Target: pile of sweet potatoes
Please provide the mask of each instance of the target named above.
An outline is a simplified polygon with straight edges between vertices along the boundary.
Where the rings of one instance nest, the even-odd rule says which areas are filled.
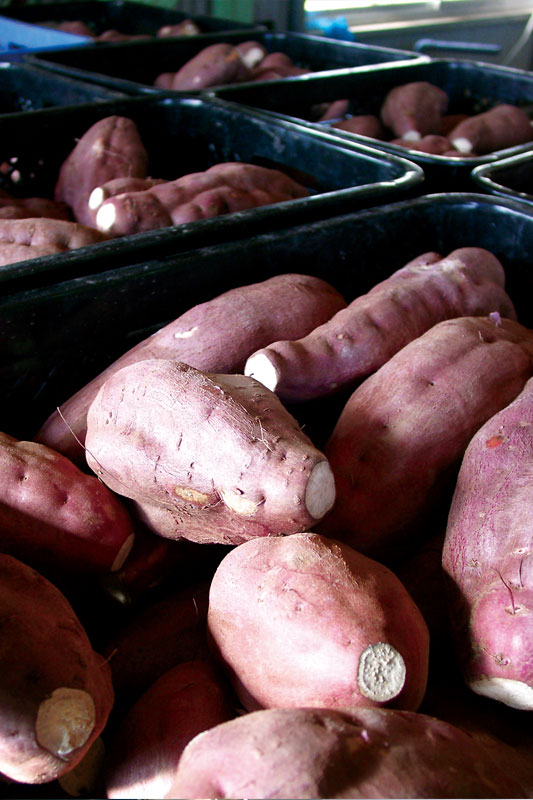
[[[528,501],[533,447],[533,331],[521,323],[505,287],[504,265],[486,249],[470,247],[447,253],[422,253],[363,295],[345,298],[331,285],[310,275],[288,274],[233,289],[189,310],[123,354],[70,398],[60,398],[30,443],[0,436],[0,541],[5,637],[0,675],[0,768],[6,779],[21,784],[56,784],[58,794],[123,798],[533,797],[532,739],[529,712],[533,711],[532,539]],[[342,400],[340,413],[325,419],[323,400],[334,393]],[[311,406],[317,417],[308,430],[299,420]]]
[[[332,119],[333,103],[321,115],[320,120],[331,120],[328,124],[334,128],[389,142],[398,146],[438,156],[461,158],[480,156],[533,141],[533,130],[528,113],[518,105],[504,102],[494,104],[482,112],[457,114],[449,112],[449,97],[443,89],[427,81],[415,81],[396,86],[385,95],[378,114],[348,114],[348,101],[338,101],[336,107],[336,118]]]
[[[21,198],[6,191],[0,193],[0,265],[63,252],[125,235],[211,218],[230,213],[306,197],[310,191],[282,171],[240,162],[219,162],[203,171],[179,176],[149,177],[150,158],[134,121],[126,117],[110,115],[93,124],[79,139],[59,168],[53,198]]]

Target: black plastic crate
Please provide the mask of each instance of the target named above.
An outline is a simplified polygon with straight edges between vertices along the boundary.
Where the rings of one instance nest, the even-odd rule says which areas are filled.
[[[36,291],[22,292],[0,298],[0,380],[3,388],[0,403],[4,430],[18,437],[32,436],[49,413],[123,352],[194,305],[234,287],[258,281],[283,272],[296,272],[320,276],[336,286],[349,301],[420,253],[434,250],[445,254],[460,246],[480,246],[489,249],[500,259],[506,271],[508,290],[515,303],[521,323],[533,327],[531,253],[533,249],[533,217],[522,204],[481,194],[448,193],[401,201],[371,209],[205,248],[61,283]]]
[[[477,114],[499,103],[517,104],[533,116],[533,72],[473,61],[437,59],[422,62],[388,64],[332,75],[310,76],[303,80],[292,78],[276,84],[254,86],[250,84],[220,88],[211,92],[226,100],[287,119],[296,120],[307,126],[325,128],[343,139],[365,142],[386,152],[401,155],[420,165],[425,170],[427,191],[475,191],[476,187],[471,177],[472,170],[478,166],[530,149],[533,143],[500,150],[483,156],[463,157],[436,156],[329,127],[330,123],[315,123],[311,117],[312,108],[318,104],[339,99],[350,99],[349,114],[378,114],[386,95],[394,87],[414,81],[427,81],[446,91],[450,99],[448,113]]]
[[[307,130],[281,120],[263,118],[214,99],[176,95],[171,98],[152,95],[34,112],[31,116],[0,119],[0,163],[12,164],[16,175],[0,172],[0,187],[21,196],[52,197],[61,164],[83,134],[96,121],[112,114],[126,116],[134,120],[150,157],[149,175],[170,179],[203,170],[219,162],[239,161],[282,170],[309,189],[310,196],[201,221],[122,237],[57,255],[26,260],[0,268],[0,284],[4,292],[28,286],[43,286],[66,277],[92,274],[143,259],[163,257],[174,252],[338,214],[408,196],[418,190],[423,180],[423,170],[410,162],[358,144],[341,142],[327,133]],[[39,148],[35,146],[36,129],[39,136]]]
[[[296,65],[314,72],[319,72],[404,61],[418,60],[426,61],[427,57],[408,51],[335,40],[322,37],[290,32],[282,33],[242,31],[244,32],[173,39],[163,39],[109,44],[101,43],[85,45],[82,52],[78,52],[73,48],[69,50],[47,51],[41,59],[40,53],[32,57],[49,68],[62,71],[134,94],[143,91],[154,91],[154,79],[162,73],[175,72],[205,47],[216,42],[236,43],[252,39],[262,43],[269,52],[280,51],[288,54]]]
[[[481,165],[473,170],[472,177],[479,190],[492,194],[521,201],[533,207],[533,150],[495,161],[494,163]]]
[[[120,91],[96,85],[63,75],[55,74],[28,63],[12,62],[0,62],[0,116],[7,114],[16,114],[60,106],[74,106],[83,103],[91,103],[96,101],[117,99],[124,96]]]
[[[74,0],[74,2],[40,2],[27,5],[14,5],[3,8],[2,13],[6,16],[32,24],[52,26],[62,22],[81,21],[85,23],[98,35],[111,29],[127,34],[144,34],[155,35],[158,29],[166,25],[177,24],[187,19],[193,20],[204,34],[244,29],[261,31],[265,30],[265,26],[260,24],[249,24],[234,20],[205,15],[190,15],[176,9],[160,7],[128,0]]]

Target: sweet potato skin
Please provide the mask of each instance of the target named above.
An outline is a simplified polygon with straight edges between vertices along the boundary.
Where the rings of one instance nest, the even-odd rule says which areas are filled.
[[[109,237],[93,228],[68,220],[53,219],[41,217],[25,217],[16,219],[0,219],[0,264],[7,264],[29,259],[51,255],[107,241]]]
[[[513,774],[501,768],[493,753],[459,728],[424,714],[391,709],[363,708],[351,712],[327,709],[278,709],[257,710],[217,726],[192,740],[184,751],[168,798],[226,798],[245,797],[257,800],[264,798],[389,798],[412,797],[457,798],[521,797],[528,796]]]
[[[249,71],[238,50],[232,44],[219,42],[202,49],[197,55],[192,58],[174,74],[170,89],[184,91],[198,90],[217,85],[223,85],[243,80],[249,75]]]
[[[472,439],[463,458],[449,515],[442,557],[450,601],[450,615],[463,674],[468,685],[477,693],[494,698],[514,707],[533,710],[533,561],[532,556],[533,534],[528,510],[532,500],[530,476],[533,453],[533,382],[531,378],[516,399],[489,420]]]
[[[248,357],[252,352],[280,338],[297,338],[308,333],[346,305],[346,301],[334,287],[319,278],[293,273],[286,273],[255,283],[232,289],[187,310],[175,320],[129,350],[61,406],[60,413],[55,410],[42,427],[37,437],[39,441],[65,454],[78,464],[87,464],[82,446],[85,441],[87,412],[91,402],[106,379],[119,369],[142,360],[154,358],[170,358],[185,362],[196,368],[209,372],[226,373],[241,372]]]
[[[342,411],[325,450],[335,475],[337,491],[336,506],[318,527],[321,533],[347,541],[354,547],[375,557],[392,552],[396,546],[405,548],[411,534],[420,526],[443,492],[442,484],[451,470],[456,469],[471,438],[481,425],[518,395],[532,372],[532,333],[517,322],[497,317],[463,317],[439,323],[405,347],[357,388]]]
[[[533,130],[529,116],[521,108],[508,104],[501,104],[482,113],[472,116],[461,122],[448,134],[448,138],[455,149],[462,153],[482,155],[528,142],[533,139]]]
[[[304,530],[327,512],[334,501],[334,484],[327,461],[300,429],[298,424],[273,393],[254,380],[241,375],[216,375],[197,370],[183,363],[164,359],[151,359],[121,368],[105,382],[90,407],[87,418],[86,455],[88,465],[112,490],[133,500],[137,514],[144,524],[159,535],[207,543],[236,544],[251,537]]]
[[[383,124],[392,130],[396,137],[416,140],[427,134],[440,134],[440,122],[447,109],[448,103],[448,96],[442,89],[426,81],[415,81],[395,87],[387,94],[382,105],[380,113]]]
[[[391,706],[416,710],[421,702],[426,688],[429,647],[428,629],[422,615],[397,577],[385,566],[334,540],[310,532],[283,537],[271,537],[249,541],[230,551],[220,563],[211,582],[208,613],[208,632],[213,649],[228,671],[239,698],[248,711],[271,707],[321,707],[354,709],[361,706]]]
[[[182,750],[195,735],[236,717],[233,694],[220,674],[209,661],[195,660],[182,663],[163,674],[130,709],[111,739],[105,779],[107,798],[125,798],[138,797],[159,799],[169,792]]]
[[[141,140],[136,124],[128,118],[116,115],[111,115],[98,121],[85,132],[61,166],[55,188],[54,199],[67,204],[72,210],[75,219],[82,224],[91,226],[93,222],[88,206],[88,200],[93,189],[111,179],[124,176],[142,178],[147,177],[148,163],[148,155]]]
[[[134,541],[133,523],[122,501],[112,493],[93,475],[86,475],[64,456],[41,444],[22,441],[0,432],[0,545],[3,551],[23,560],[38,568],[52,566],[75,572],[104,574],[122,565]]]
[[[424,253],[372,288],[367,294],[359,296],[324,323],[299,340],[274,342],[253,354],[247,361],[244,372],[264,382],[284,400],[299,401],[330,394],[367,376],[380,367],[404,346],[444,319],[463,316],[484,315],[495,311],[510,319],[516,318],[515,309],[504,288],[505,280],[504,270],[498,259],[485,249],[472,247],[457,249],[444,258],[436,253]]]
[[[0,771],[9,778],[22,783],[46,783],[66,773],[78,763],[104,728],[113,704],[113,691],[108,664],[94,650],[82,626],[64,595],[50,582],[22,562],[7,554],[0,554],[0,602],[2,625],[0,708]],[[45,727],[43,718],[51,701],[74,697],[80,704],[77,732],[63,714],[64,734],[63,738]]]

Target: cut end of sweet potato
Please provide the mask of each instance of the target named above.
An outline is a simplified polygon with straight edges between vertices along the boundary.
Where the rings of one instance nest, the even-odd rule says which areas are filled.
[[[334,476],[328,461],[323,460],[317,463],[311,472],[306,488],[305,497],[305,502],[307,510],[314,519],[320,519],[332,508],[335,501],[335,483]]]
[[[96,187],[91,193],[89,197],[88,204],[90,210],[94,211],[100,207],[106,198],[105,193],[102,187]]]
[[[464,137],[459,137],[452,140],[452,145],[458,152],[468,154],[472,152],[472,144],[469,140]]]
[[[513,708],[521,710],[533,710],[533,687],[521,681],[511,679],[495,677],[489,678],[481,678],[469,683],[470,688],[477,694],[499,701]]]
[[[96,225],[99,230],[106,233],[112,230],[116,217],[116,210],[112,202],[100,207],[96,215]]]
[[[249,357],[245,366],[245,375],[253,378],[270,390],[275,392],[277,386],[279,382],[279,372],[268,356],[263,353],[258,353]]]
[[[358,686],[362,695],[375,702],[387,702],[398,696],[402,690],[406,679],[406,667],[402,655],[391,645],[384,641],[369,645],[362,653],[359,661],[358,676]]]
[[[82,690],[65,687],[60,687],[52,692],[51,696],[41,703],[37,715],[35,726],[35,734],[39,745],[51,753],[54,757],[65,760],[74,751],[86,744],[92,733],[95,725],[95,706],[91,695]]]
[[[419,131],[415,130],[410,130],[402,134],[401,138],[406,141],[411,142],[420,141],[421,135]]]

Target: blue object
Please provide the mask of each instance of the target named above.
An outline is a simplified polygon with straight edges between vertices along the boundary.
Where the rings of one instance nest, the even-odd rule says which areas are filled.
[[[347,21],[345,17],[340,16],[333,19],[315,14],[311,13],[307,15],[306,27],[309,29],[319,29],[322,34],[329,38],[352,41],[355,41],[356,37],[348,27]]]
[[[0,16],[0,58],[7,61],[20,60],[24,54],[62,47],[71,47],[84,44],[92,41],[90,38],[60,31],[52,28],[14,20],[4,16]]]

